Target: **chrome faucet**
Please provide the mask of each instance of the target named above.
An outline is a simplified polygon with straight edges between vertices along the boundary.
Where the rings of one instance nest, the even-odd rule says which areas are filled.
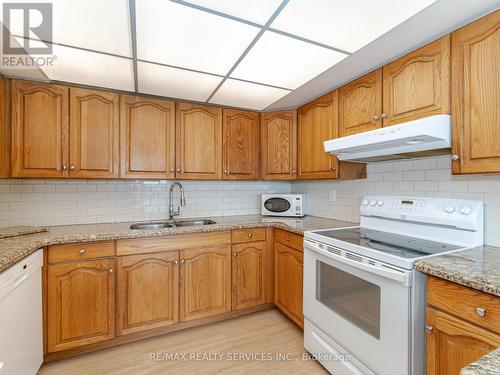
[[[174,216],[176,216],[180,215],[180,207],[181,206],[186,206],[185,205],[185,200],[184,189],[182,185],[178,182],[177,181],[172,183],[170,187],[169,196],[170,205],[169,206],[169,220],[172,221]],[[178,186],[180,190],[180,205],[178,206],[176,211],[174,211],[173,198],[173,191],[175,186]]]

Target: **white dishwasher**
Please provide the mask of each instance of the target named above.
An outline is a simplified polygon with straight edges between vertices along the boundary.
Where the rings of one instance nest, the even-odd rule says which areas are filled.
[[[6,270],[0,274],[0,375],[35,375],[43,362],[42,310],[42,298],[41,271],[43,256],[43,251],[39,250]]]

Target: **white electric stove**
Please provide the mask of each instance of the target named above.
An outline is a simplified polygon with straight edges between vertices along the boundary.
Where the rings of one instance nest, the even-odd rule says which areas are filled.
[[[306,232],[304,239],[304,305],[305,327],[304,346],[331,372],[337,375],[350,374],[381,374],[385,375],[424,374],[425,364],[424,348],[425,276],[413,269],[414,262],[420,259],[483,245],[483,203],[477,201],[421,197],[367,196],[362,202],[360,210],[361,218],[359,226]]]

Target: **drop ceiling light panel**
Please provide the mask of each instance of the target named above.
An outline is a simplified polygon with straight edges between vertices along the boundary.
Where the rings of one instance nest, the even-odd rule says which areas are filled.
[[[47,41],[129,57],[132,57],[131,44],[130,20],[128,0],[51,0],[42,3],[53,3],[53,38]],[[23,36],[22,11],[13,19],[10,30],[15,35]],[[36,17],[29,22],[36,24],[38,12],[31,12],[30,17]],[[37,34],[31,33],[29,38],[38,39]]]
[[[144,60],[222,75],[227,73],[260,30],[255,27],[188,7],[163,0],[141,0],[136,2],[137,36],[138,59]]]
[[[144,93],[175,98],[199,101],[206,101],[210,95],[221,81],[222,77],[205,74],[168,67],[150,63],[138,62],[138,80],[139,92]]]
[[[272,32],[266,31],[232,73],[231,77],[282,87],[288,89],[295,89],[345,58],[347,55]]]
[[[187,0],[188,3],[194,4],[213,10],[239,18],[259,24],[264,25],[269,19],[281,4],[282,0],[242,0],[238,1],[232,0]]]
[[[268,106],[289,93],[290,91],[262,85],[231,79],[227,79],[211,99],[210,103],[239,107],[257,110],[262,110]]]
[[[345,0],[290,0],[271,25],[272,28],[293,34],[349,52],[354,52],[409,18],[437,0]]]

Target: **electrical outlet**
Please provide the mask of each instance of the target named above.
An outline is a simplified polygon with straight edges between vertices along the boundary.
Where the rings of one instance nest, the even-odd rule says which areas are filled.
[[[329,201],[331,202],[335,202],[336,200],[336,190],[330,190],[329,193]]]

